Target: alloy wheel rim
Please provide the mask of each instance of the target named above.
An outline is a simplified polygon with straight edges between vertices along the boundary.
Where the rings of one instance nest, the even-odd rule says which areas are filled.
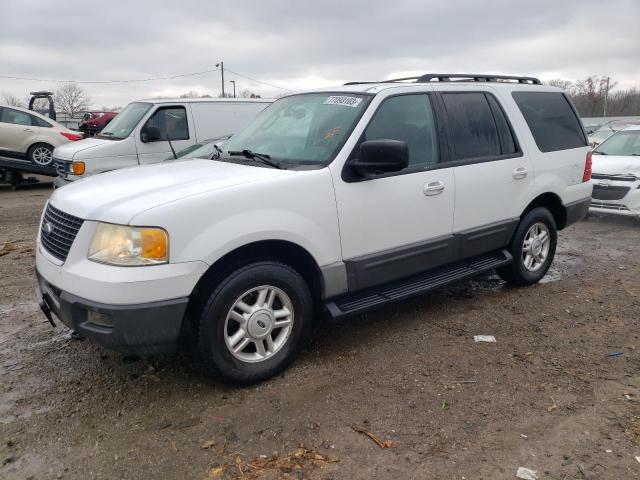
[[[224,329],[224,338],[226,347],[233,357],[244,362],[253,363],[262,362],[274,356],[287,342],[291,334],[294,318],[294,311],[290,297],[280,288],[269,285],[263,285],[248,290],[237,298],[229,310],[225,320]]]
[[[40,165],[48,165],[52,160],[52,152],[48,148],[44,147],[37,147],[33,152],[33,158],[36,163]]]
[[[543,222],[537,222],[530,227],[525,236],[522,249],[522,261],[525,269],[531,272],[535,272],[541,268],[545,262],[549,253],[551,242],[551,236],[548,228]]]

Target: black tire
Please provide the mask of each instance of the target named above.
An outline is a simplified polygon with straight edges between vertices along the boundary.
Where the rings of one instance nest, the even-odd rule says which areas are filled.
[[[200,360],[207,375],[231,384],[244,385],[259,382],[275,375],[282,371],[294,360],[310,337],[313,323],[313,301],[308,285],[300,274],[287,265],[272,261],[262,261],[251,264],[239,269],[228,276],[215,287],[208,297],[200,313],[196,336],[197,346]],[[270,285],[283,291],[290,299],[293,309],[293,320],[290,333],[285,343],[271,356],[257,363],[245,362],[233,356],[225,342],[225,321],[230,310],[236,301],[243,293],[263,285]]]
[[[34,165],[39,166],[49,166],[53,165],[53,147],[45,143],[36,143],[30,147],[27,153],[27,157],[30,162]],[[42,163],[42,161],[37,161],[36,157],[43,149],[48,151],[48,155],[49,159],[46,163]]]
[[[536,283],[543,278],[550,266],[554,257],[557,244],[557,227],[553,216],[547,208],[537,207],[525,214],[521,220],[514,234],[508,249],[513,257],[513,262],[506,266],[497,269],[498,275],[504,280],[511,284],[519,286],[527,286]],[[535,223],[543,223],[548,229],[550,241],[549,251],[540,268],[535,271],[530,271],[526,268],[523,256],[523,244],[528,231]]]

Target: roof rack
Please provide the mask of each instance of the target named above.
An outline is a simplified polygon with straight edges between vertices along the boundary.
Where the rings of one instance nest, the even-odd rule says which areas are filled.
[[[538,78],[532,77],[525,77],[504,75],[484,74],[440,74],[430,73],[419,76],[400,78],[380,81],[350,82],[344,84],[347,85],[369,84],[384,83],[391,83],[413,81],[413,83],[427,83],[435,81],[442,82],[449,82],[453,81],[460,82],[512,82],[524,84],[541,85],[542,83]]]

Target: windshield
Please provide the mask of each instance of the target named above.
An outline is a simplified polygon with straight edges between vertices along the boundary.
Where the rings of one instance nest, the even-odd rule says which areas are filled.
[[[210,158],[214,154],[215,150],[215,141],[209,141],[209,142],[200,144],[196,144],[188,147],[176,153],[176,157],[179,159],[198,158]],[[174,159],[173,154],[166,159]]]
[[[595,132],[591,135],[591,138],[596,140],[603,141],[615,133],[616,132],[610,129],[606,129],[608,130],[599,130]]]
[[[151,107],[151,104],[135,102],[130,104],[126,107],[101,131],[100,136],[115,139],[122,139],[128,137],[136,126]]]
[[[613,135],[593,151],[594,154],[624,156],[640,156],[640,130],[635,130],[633,131],[627,131],[619,132]]]
[[[330,162],[349,136],[356,122],[368,104],[369,96],[354,94],[311,93],[290,96],[280,99],[259,114],[249,126],[231,138],[224,147],[223,156],[227,156],[230,152],[246,150],[263,155],[267,155],[276,161],[298,164],[325,164]]]

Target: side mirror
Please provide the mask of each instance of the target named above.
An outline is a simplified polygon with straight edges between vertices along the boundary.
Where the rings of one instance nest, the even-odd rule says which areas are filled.
[[[162,140],[160,130],[156,127],[148,126],[144,126],[141,131],[141,141],[144,143],[152,142]]]
[[[409,155],[407,143],[403,141],[386,139],[380,140],[372,140],[363,142],[360,146],[360,153],[359,158],[354,160],[351,165],[356,172],[362,176],[400,171],[408,166],[408,161]]]

